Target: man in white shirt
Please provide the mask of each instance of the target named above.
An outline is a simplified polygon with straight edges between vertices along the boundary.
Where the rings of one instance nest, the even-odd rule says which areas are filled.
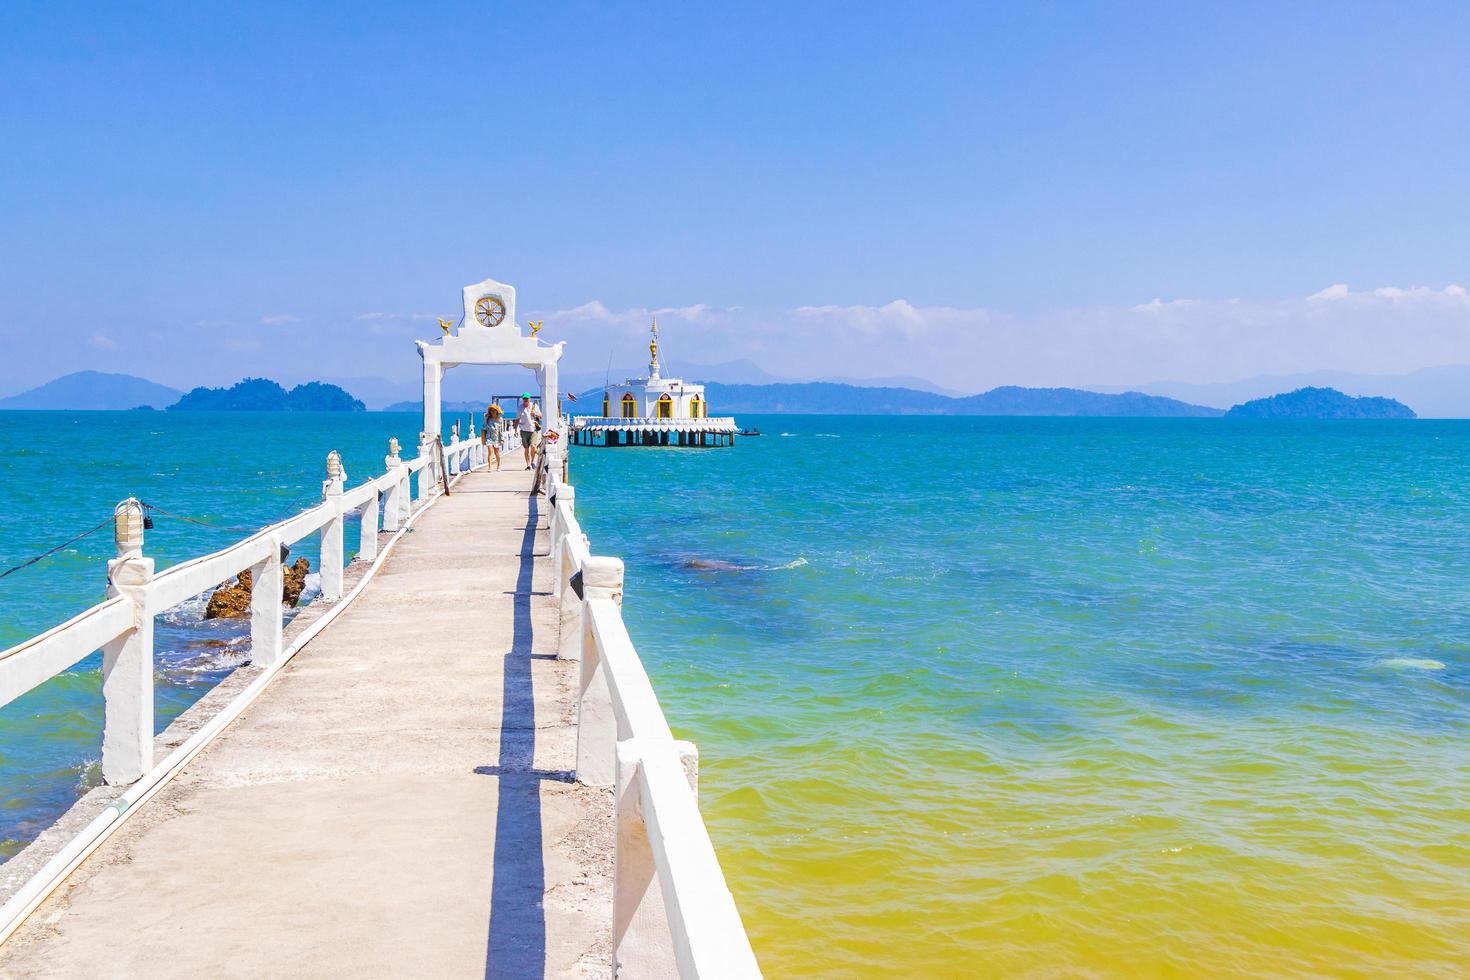
[[[523,393],[517,416],[517,424],[522,443],[526,470],[532,469],[532,452],[535,439],[535,435],[541,424],[541,413],[533,402],[529,393]]]

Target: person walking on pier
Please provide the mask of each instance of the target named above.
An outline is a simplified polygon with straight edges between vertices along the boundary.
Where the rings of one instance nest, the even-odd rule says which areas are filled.
[[[517,417],[517,424],[521,440],[526,471],[533,468],[532,460],[536,434],[541,424],[541,413],[534,404],[529,393],[523,393]]]
[[[482,429],[482,444],[486,446],[493,455],[495,469],[500,471],[502,462],[501,451],[503,411],[497,403],[493,402],[487,408]]]

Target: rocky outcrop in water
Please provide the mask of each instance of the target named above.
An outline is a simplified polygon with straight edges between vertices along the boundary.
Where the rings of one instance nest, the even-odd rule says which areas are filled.
[[[295,607],[300,598],[310,566],[307,558],[298,558],[292,565],[284,568],[283,599],[284,604],[291,607]]]
[[[204,619],[229,618],[241,618],[249,616],[253,574],[247,569],[240,573],[234,583],[217,589],[208,601],[204,615]],[[298,603],[310,567],[307,558],[298,558],[293,564],[283,569],[283,604],[293,607]]]

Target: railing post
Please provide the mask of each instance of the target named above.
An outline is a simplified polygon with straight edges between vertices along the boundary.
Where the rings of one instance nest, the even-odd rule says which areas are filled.
[[[391,485],[385,494],[383,507],[382,526],[384,531],[396,531],[401,527],[404,483],[401,472],[402,463],[399,444],[397,438],[389,438],[389,451],[384,461],[386,474],[400,476]]]
[[[562,543],[568,529],[567,523],[563,518],[562,504],[566,504],[566,513],[574,513],[575,490],[568,485],[557,483],[554,490],[555,500],[552,506],[550,520],[551,551],[553,562],[553,580],[554,594],[558,596],[562,594],[569,572],[564,574],[563,567],[564,557]]]
[[[435,464],[433,441],[428,438],[426,433],[421,432],[418,450],[418,459],[428,459],[427,464],[419,469],[418,498],[422,502],[431,496],[437,481],[434,470]]]
[[[270,666],[280,657],[283,647],[283,555],[280,541],[273,538],[271,556],[251,568],[252,582],[250,611],[251,621],[251,662],[258,667]]]
[[[571,551],[573,536],[564,535],[559,546],[562,557],[558,583],[560,588],[559,605],[560,624],[558,658],[565,660],[577,660],[582,658],[583,644],[584,601],[578,597],[569,582],[575,571]],[[584,548],[588,546],[588,540],[585,535],[578,535]],[[584,583],[586,578],[584,569]]]
[[[343,482],[340,456],[335,450],[327,456],[327,479],[323,485],[323,499],[333,510],[333,516],[320,532],[320,564],[319,573],[323,599],[333,600],[341,597],[343,590],[343,573],[344,555],[343,526],[344,522],[341,504]]]
[[[613,886],[614,948],[614,976],[645,978],[675,978],[679,976],[670,927],[670,919],[662,893],[645,817],[642,811],[640,786],[645,752],[673,752],[687,775],[691,775],[691,793],[697,780],[697,754],[691,742],[651,743],[629,740],[616,744],[615,820],[616,828]]]
[[[373,561],[377,555],[377,539],[380,511],[379,494],[375,488],[372,494],[359,510],[360,520],[360,537],[358,557],[365,561]]]
[[[586,602],[595,599],[610,599],[621,607],[624,578],[624,565],[619,559],[604,557],[589,557],[582,567],[583,599],[581,638],[581,669],[580,673],[576,772],[578,781],[593,786],[613,786],[615,777],[615,747],[617,731],[604,662],[592,631],[592,620],[586,609]]]
[[[148,600],[148,586],[154,571],[154,560],[142,556],[144,523],[143,507],[135,498],[128,498],[114,509],[114,530],[117,558],[108,562],[108,597],[123,596],[133,604],[133,629],[103,646],[102,687],[104,702],[104,721],[102,751],[102,773],[104,781],[115,786],[134,782],[152,767],[154,730],[153,644],[154,618]]]

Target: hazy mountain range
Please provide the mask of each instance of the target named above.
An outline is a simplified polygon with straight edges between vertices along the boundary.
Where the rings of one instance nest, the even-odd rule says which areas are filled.
[[[66,375],[24,392],[0,399],[0,409],[67,410],[124,410],[141,407],[162,409],[177,402],[183,393],[177,389],[132,376],[92,371],[82,371]]]
[[[751,385],[706,383],[706,395],[715,415],[750,413],[1081,416],[1212,417],[1224,414],[1220,409],[1191,405],[1171,398],[1135,393],[1108,394],[1068,388],[1026,388],[1006,386],[975,395],[959,397],[901,387],[864,387],[826,382]],[[601,390],[597,388],[584,397],[598,398]]]
[[[445,402],[485,403],[491,395],[517,394],[535,385],[532,377],[525,369],[461,366],[445,373],[440,396]],[[752,385],[787,383],[800,384],[807,380],[775,375],[744,359],[713,364],[674,361],[663,366],[663,375],[694,381]],[[325,377],[317,379],[340,386],[365,402],[370,410],[392,410],[402,403],[418,403],[422,396],[422,378],[416,374],[400,378],[366,377]],[[618,365],[599,371],[563,371],[558,378],[561,390],[577,392],[600,388],[608,381],[618,383],[628,378],[647,376],[647,364],[634,366]],[[834,377],[813,380],[866,387],[894,387],[957,396],[969,393],[944,388],[921,378],[906,376],[871,378]]]
[[[969,396],[903,386],[836,382],[727,382],[710,379],[711,374],[741,377],[771,377],[747,361],[708,366],[690,365],[684,376],[705,382],[709,401],[717,414],[783,413],[1161,417],[1217,417],[1233,403],[1241,414],[1274,417],[1412,417],[1412,410],[1387,398],[1353,400],[1323,386],[1291,386],[1296,378],[1251,379],[1234,386],[1156,384],[1151,392],[1005,386]],[[142,407],[189,409],[300,408],[362,410],[362,405],[394,411],[420,411],[420,385],[377,378],[342,378],[302,382],[291,393],[272,382],[248,380],[228,389],[198,388],[188,394],[132,376],[86,371],[59,378],[26,392],[0,400],[0,409],[120,410]],[[1423,392],[1438,385],[1440,414],[1449,415],[1464,401],[1460,414],[1470,417],[1470,367],[1437,369],[1395,379],[1344,375],[1346,392],[1382,392],[1396,380]],[[532,386],[524,369],[484,369],[465,373],[455,386],[447,374],[442,408],[448,414],[482,410],[488,395],[513,395]],[[603,378],[589,385],[586,374],[568,373],[563,379],[563,391],[581,391],[583,411],[599,411]],[[1263,405],[1247,404],[1256,393],[1290,395]],[[1194,402],[1165,392],[1207,392],[1209,401]],[[385,405],[382,399],[392,393],[412,395]],[[1246,396],[1231,402],[1237,389]]]
[[[827,382],[760,384],[727,384],[706,381],[706,395],[716,414],[854,414],[1196,417],[1216,417],[1224,414],[1221,410],[1186,404],[1173,399],[1136,393],[1110,394],[1080,390],[1004,387],[977,395],[958,398],[942,394],[899,387],[869,387]],[[573,412],[600,413],[602,386],[580,392]],[[460,414],[483,411],[484,401],[442,401],[443,412]],[[420,400],[391,404],[386,411],[420,411]]]

